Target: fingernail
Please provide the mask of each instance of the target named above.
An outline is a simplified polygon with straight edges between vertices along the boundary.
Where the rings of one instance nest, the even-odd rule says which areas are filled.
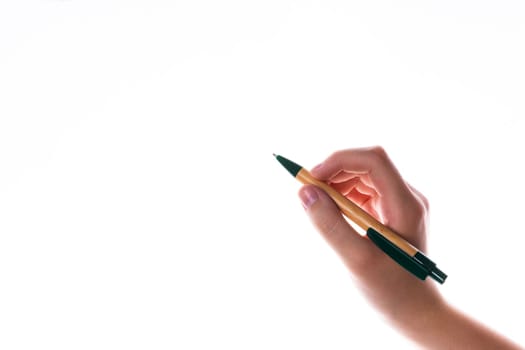
[[[299,196],[301,200],[302,204],[305,209],[307,209],[317,201],[319,197],[315,189],[314,189],[310,187],[305,187],[299,192]]]

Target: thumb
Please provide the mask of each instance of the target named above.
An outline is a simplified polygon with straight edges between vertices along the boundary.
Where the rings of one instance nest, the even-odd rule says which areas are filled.
[[[367,239],[356,232],[348,223],[345,219],[337,206],[329,196],[321,189],[312,185],[304,185],[299,192],[299,196],[304,207],[313,224],[329,244],[343,260],[349,268],[354,269],[370,260],[375,252],[373,244]]]

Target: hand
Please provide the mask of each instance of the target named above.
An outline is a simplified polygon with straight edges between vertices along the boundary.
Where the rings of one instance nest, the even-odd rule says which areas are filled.
[[[307,212],[313,223],[332,247],[341,257],[355,279],[357,285],[363,292],[369,301],[393,323],[406,325],[408,321],[421,323],[423,320],[414,320],[414,315],[420,315],[424,309],[426,315],[441,307],[442,301],[434,283],[429,277],[425,282],[418,279],[400,266],[365,237],[358,234],[342,216],[338,208],[322,190],[314,186],[308,185],[302,188],[299,193]],[[422,251],[425,252],[428,202],[424,196],[404,181],[384,150],[379,147],[361,149],[354,149],[336,152],[311,171],[313,176],[326,182],[380,221],[392,229]]]
[[[412,340],[426,349],[521,349],[518,345],[463,314],[447,304],[437,290],[435,282],[428,278],[424,281],[418,279],[400,266],[371,242],[368,238],[357,233],[347,222],[336,205],[324,191],[312,185],[305,185],[299,192],[304,207],[313,223],[332,247],[340,256],[355,279],[357,285],[372,304],[399,330]],[[404,181],[384,150],[379,147],[362,149],[353,149],[336,152],[310,172],[313,176],[326,182],[387,226],[394,230],[412,244],[424,252],[426,247],[426,232],[428,209],[428,202],[424,196]]]

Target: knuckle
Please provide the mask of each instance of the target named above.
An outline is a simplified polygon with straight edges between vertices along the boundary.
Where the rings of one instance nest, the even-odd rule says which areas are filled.
[[[339,219],[333,220],[322,220],[318,226],[321,231],[327,240],[333,244],[337,245],[343,242],[345,238],[346,234],[346,230],[344,230],[343,223],[343,219]]]
[[[374,146],[369,149],[371,153],[376,159],[380,161],[384,161],[388,159],[388,155],[386,151],[382,146],[378,145]]]
[[[422,206],[420,203],[416,203],[413,207],[412,211],[415,218],[420,219],[425,217],[426,215],[426,209],[423,204]]]
[[[426,220],[427,216],[427,210],[418,198],[414,197],[404,199],[402,206],[399,208],[401,213],[403,213],[404,221],[407,223],[417,223]]]
[[[416,189],[408,184],[407,184],[413,195],[416,197],[419,202],[428,212],[430,205],[429,201],[426,196]]]
[[[345,157],[348,151],[349,150],[338,150],[333,152],[332,152],[330,156],[327,158],[330,160],[334,160],[336,161],[341,159]]]
[[[420,198],[424,207],[426,210],[428,212],[430,208],[430,204],[428,198],[421,194],[421,197]]]
[[[426,216],[426,208],[418,197],[412,196],[408,196],[405,200],[404,211],[409,215],[412,220],[416,220],[420,218],[422,218]]]

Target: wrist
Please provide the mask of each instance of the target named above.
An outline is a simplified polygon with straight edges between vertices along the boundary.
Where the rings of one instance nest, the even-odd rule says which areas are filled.
[[[429,303],[425,306],[421,304],[419,310],[412,309],[410,313],[404,313],[393,325],[408,338],[423,349],[436,350],[446,349],[450,350],[457,349],[479,349],[524,350],[521,347],[494,331],[464,314],[449,304],[437,293],[433,299],[428,299]]]
[[[414,293],[409,293],[404,300],[398,303],[387,316],[387,319],[392,326],[408,338],[421,346],[428,348],[433,348],[431,345],[436,342],[434,338],[439,337],[439,330],[443,328],[443,324],[448,323],[453,316],[451,308],[432,283],[432,281],[425,281],[422,288],[416,288],[411,291]]]
[[[428,349],[443,349],[436,345],[442,342],[440,338],[444,336],[443,333],[444,329],[443,325],[453,323],[454,315],[450,306],[439,294],[434,298],[429,300],[428,304],[420,306],[419,310],[413,310],[412,314],[408,316],[401,330],[411,340],[423,348]]]

